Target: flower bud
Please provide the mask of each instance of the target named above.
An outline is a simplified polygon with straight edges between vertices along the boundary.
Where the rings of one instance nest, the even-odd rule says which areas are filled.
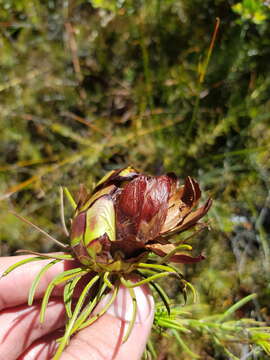
[[[159,176],[149,176],[139,173],[131,167],[123,169],[112,171],[103,177],[98,183],[90,196],[84,195],[79,202],[72,225],[71,238],[71,244],[79,261],[86,265],[95,264],[102,269],[109,267],[118,271],[152,252],[162,257],[167,256],[172,252],[170,261],[186,263],[199,261],[203,259],[202,255],[193,257],[183,252],[178,252],[170,238],[174,234],[184,231],[196,225],[201,218],[207,213],[212,203],[211,198],[201,207],[196,210],[192,211],[199,201],[201,193],[198,183],[194,179],[187,177],[184,184],[180,186],[174,174],[170,174]]]

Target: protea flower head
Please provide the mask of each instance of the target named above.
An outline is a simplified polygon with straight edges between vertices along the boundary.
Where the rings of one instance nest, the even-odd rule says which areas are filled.
[[[32,305],[36,289],[42,277],[51,266],[64,260],[74,262],[74,257],[80,262],[79,266],[64,271],[53,278],[46,290],[42,300],[40,315],[40,322],[44,321],[46,308],[53,289],[58,284],[64,283],[63,299],[68,319],[64,336],[60,339],[58,348],[53,359],[59,360],[63,351],[73,334],[90,325],[106,312],[117,297],[120,286],[125,286],[129,291],[132,301],[133,309],[131,321],[123,338],[123,343],[127,340],[135,322],[137,310],[137,302],[135,293],[133,288],[145,284],[150,284],[159,296],[170,315],[170,301],[162,287],[154,282],[158,279],[167,276],[173,276],[178,279],[182,293],[186,300],[186,288],[190,288],[195,298],[195,291],[191,284],[186,281],[180,271],[167,262],[186,263],[198,262],[203,259],[202,255],[193,257],[182,251],[193,249],[185,244],[179,244],[173,240],[173,235],[184,231],[196,225],[201,218],[208,212],[212,202],[210,198],[204,205],[194,210],[201,196],[201,192],[198,184],[194,179],[187,177],[184,183],[180,185],[174,173],[160,176],[150,176],[140,173],[131,167],[113,171],[106,175],[97,185],[90,195],[82,187],[77,203],[65,187],[65,192],[75,211],[71,226],[70,244],[63,244],[29,221],[16,213],[16,216],[32,226],[64,249],[64,253],[56,254],[44,254],[22,249],[21,253],[29,253],[33,255],[10,266],[1,276],[5,276],[18,267],[30,262],[48,259],[53,260],[44,265],[34,280],[29,293],[28,304]],[[79,280],[87,274],[91,275],[89,281],[80,294],[73,311],[72,304],[74,290]],[[96,316],[91,313],[98,302],[106,296],[107,291],[111,291],[111,298]],[[160,261],[146,258],[152,253],[160,256]],[[131,271],[139,278],[137,282],[130,281]],[[88,295],[91,288],[94,294],[89,302]],[[63,188],[60,192],[63,207]]]
[[[186,178],[184,184],[180,185],[174,173],[158,176],[150,176],[140,173],[131,167],[113,171],[106,175],[97,185],[90,195],[81,190],[75,215],[72,223],[71,240],[71,245],[79,261],[84,264],[94,266],[96,271],[107,269],[114,271],[133,269],[132,265],[151,252],[163,257],[172,252],[170,262],[189,263],[197,262],[203,259],[202,255],[194,257],[182,252],[175,252],[175,246],[170,239],[174,234],[182,232],[194,226],[208,211],[212,203],[211,199],[207,200],[205,204],[193,211],[200,198],[201,193],[198,183],[190,177]]]

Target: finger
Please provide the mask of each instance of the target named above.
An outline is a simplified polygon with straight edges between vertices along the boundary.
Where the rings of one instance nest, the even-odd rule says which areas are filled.
[[[15,308],[3,310],[0,316],[0,354],[5,354],[5,360],[12,360],[17,359],[20,354],[31,345],[34,341],[47,334],[63,326],[65,322],[65,313],[64,304],[58,299],[50,302],[47,308],[46,313],[45,321],[41,324],[39,320],[40,306],[38,303],[30,307],[26,306],[19,306]]]
[[[56,339],[60,338],[63,334],[63,330],[59,331],[60,330],[56,330],[56,331],[37,340],[28,348],[26,350],[17,360],[51,360],[53,356],[55,353],[57,346]]]
[[[26,303],[28,298],[28,293],[33,281],[41,269],[52,260],[42,260],[40,261],[36,261],[25,264],[14,270],[6,276],[0,279],[0,310],[10,307],[12,307]],[[36,292],[35,299],[39,299],[43,296],[50,281],[58,274],[75,266],[77,266],[75,261],[61,261],[50,268],[42,277]],[[0,276],[11,265],[30,256],[15,256],[13,257],[5,257],[1,258],[0,271]],[[52,294],[56,296],[62,293],[63,286],[57,286]]]
[[[63,353],[61,360],[68,360],[82,359],[87,360],[102,360],[106,359],[115,360],[139,360],[142,355],[152,326],[154,313],[154,302],[147,286],[134,288],[138,305],[138,312],[135,324],[130,336],[126,342],[122,344],[123,337],[127,328],[128,322],[132,315],[132,302],[127,289],[122,287],[119,292],[116,300],[107,313],[94,323],[81,331],[71,339],[70,344]],[[99,308],[105,305],[100,304]],[[96,312],[100,311],[97,308]]]

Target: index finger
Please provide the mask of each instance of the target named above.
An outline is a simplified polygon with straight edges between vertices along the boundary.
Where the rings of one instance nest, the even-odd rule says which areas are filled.
[[[27,302],[29,290],[36,276],[44,266],[54,260],[50,259],[40,260],[25,264],[17,268],[7,275],[1,278],[0,279],[0,310],[11,307],[23,304]],[[35,298],[39,299],[43,296],[49,283],[58,274],[64,271],[75,267],[75,261],[69,261],[63,260],[51,266],[48,270],[42,277],[36,291]],[[0,277],[8,267],[17,262],[32,256],[13,256],[11,257],[2,257],[0,264]],[[59,297],[62,293],[63,286],[57,286],[53,294]]]

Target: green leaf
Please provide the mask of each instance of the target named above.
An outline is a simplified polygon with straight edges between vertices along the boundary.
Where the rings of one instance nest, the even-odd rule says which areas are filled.
[[[55,264],[61,261],[62,260],[54,260],[43,267],[35,278],[33,282],[29,291],[28,302],[29,307],[31,305],[32,305],[36,289],[40,281],[43,274],[45,274],[46,271]]]
[[[151,281],[150,284],[156,291],[160,297],[162,301],[163,302],[169,316],[170,316],[170,300],[166,293],[160,285],[156,283]]]
[[[172,330],[172,332],[181,348],[189,355],[191,356],[191,358],[199,359],[201,357],[190,350],[190,349],[182,339],[176,330]]]
[[[42,260],[43,260],[47,259],[43,257],[32,257],[30,258],[24,259],[12,265],[6,270],[3,273],[1,277],[3,277],[7,275],[14,270],[19,267],[30,262]]]
[[[116,5],[116,1],[114,0],[91,0],[92,5],[95,7],[105,9],[105,10],[116,11],[117,7]]]
[[[74,199],[69,191],[67,187],[63,187],[64,192],[71,206],[74,210],[76,209],[77,205]]]
[[[109,301],[108,302],[100,312],[88,320],[81,324],[79,328],[78,329],[80,330],[86,327],[87,327],[100,318],[109,308],[113,303],[115,300],[119,290],[119,286],[115,286],[114,290],[113,291],[112,295]]]
[[[130,295],[132,299],[132,303],[133,307],[131,320],[130,320],[127,331],[124,336],[123,339],[122,343],[125,343],[128,339],[134,326],[137,314],[137,301],[134,289],[130,288],[128,288]]]
[[[65,285],[63,294],[64,302],[67,314],[70,319],[72,316],[72,307],[71,309],[72,303],[72,298],[74,290],[78,282],[81,278],[82,277],[78,276],[70,281]]]
[[[87,295],[90,290],[94,284],[98,281],[100,275],[96,275],[96,276],[92,278],[84,288],[79,298],[71,318],[68,323],[65,333],[61,341],[56,353],[54,357],[54,360],[58,360],[67,344],[71,335],[72,330],[81,310]]]
[[[229,308],[221,317],[219,320],[220,323],[229,317],[236,311],[241,307],[247,303],[248,302],[256,298],[257,296],[258,295],[254,293],[247,296],[240,300]]]
[[[40,317],[40,322],[43,323],[44,321],[46,308],[48,304],[49,298],[55,286],[59,284],[69,280],[76,276],[81,276],[87,273],[88,271],[81,268],[76,268],[74,269],[68,270],[63,272],[63,273],[58,274],[49,284],[44,295],[41,306]]]
[[[74,329],[72,330],[72,334],[77,331],[80,327],[82,325],[83,325],[86,320],[91,313],[98,302],[101,301],[102,297],[103,297],[107,287],[106,283],[102,283],[100,286],[97,294],[93,299],[84,309],[80,315],[74,326]]]

